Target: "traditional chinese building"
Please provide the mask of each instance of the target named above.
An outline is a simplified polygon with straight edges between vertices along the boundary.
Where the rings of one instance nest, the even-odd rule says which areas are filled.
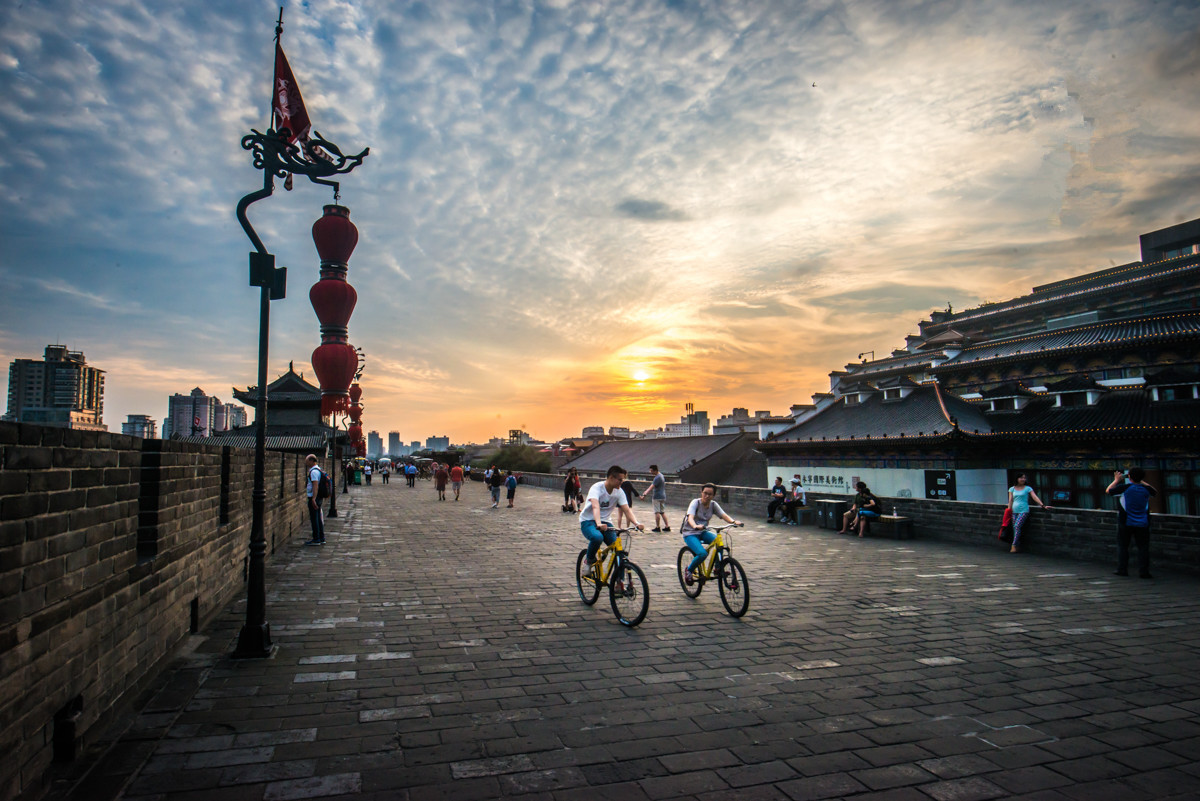
[[[331,443],[333,429],[321,415],[321,390],[294,371],[294,363],[289,363],[288,371],[268,385],[267,443],[267,449],[277,451],[324,454]],[[252,426],[235,431],[219,432],[207,437],[195,436],[184,437],[184,441],[247,448],[254,448],[255,432]],[[252,385],[244,390],[233,388],[233,397],[251,407],[255,407],[258,389]],[[339,447],[346,447],[349,441],[343,429],[338,435]]]
[[[1081,508],[1115,508],[1104,492],[1116,469],[1139,465],[1147,469],[1147,480],[1159,489],[1156,511],[1200,516],[1200,224],[1198,220],[1141,236],[1143,260],[1037,287],[1028,295],[959,312],[936,312],[919,324],[920,332],[887,357],[851,364],[831,374],[831,393],[814,396],[816,412],[757,446],[767,455],[770,476],[800,474],[809,489],[847,492],[856,480],[865,480],[878,495],[1002,502],[1017,472],[1025,472],[1043,500],[1052,505]]]

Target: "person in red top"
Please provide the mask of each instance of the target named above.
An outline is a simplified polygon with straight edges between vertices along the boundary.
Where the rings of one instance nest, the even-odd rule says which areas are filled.
[[[444,464],[437,463],[434,475],[434,479],[435,487],[437,491],[439,500],[444,501],[446,500],[445,492],[449,478],[449,473]]]
[[[461,466],[456,465],[451,468],[449,473],[451,484],[454,494],[454,500],[458,502],[464,478],[464,473]]]

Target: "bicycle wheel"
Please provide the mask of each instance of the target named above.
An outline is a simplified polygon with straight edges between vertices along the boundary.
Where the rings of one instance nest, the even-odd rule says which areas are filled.
[[[576,570],[577,588],[582,601],[587,605],[592,605],[597,601],[600,591],[600,585],[585,564],[587,550],[583,549],[577,559]]]
[[[621,582],[614,581],[610,583],[610,598],[613,611],[620,622],[629,627],[637,626],[647,615],[649,604],[649,592],[648,583],[644,573],[638,565],[626,561]]]
[[[687,567],[695,556],[685,545],[679,552],[677,563],[677,571],[680,584],[685,594],[690,598],[697,598],[702,591],[704,582],[703,578],[695,577],[692,584],[688,585],[685,579],[685,574]]]
[[[739,563],[735,559],[727,558],[718,565],[717,574],[721,599],[729,614],[737,619],[745,614],[749,607],[750,591],[745,572]]]

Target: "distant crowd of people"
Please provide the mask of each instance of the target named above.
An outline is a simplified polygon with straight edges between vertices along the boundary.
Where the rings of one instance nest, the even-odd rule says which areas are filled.
[[[666,480],[657,465],[650,465],[651,483],[639,492],[623,469],[613,466],[604,481],[596,482],[585,496],[577,468],[571,467],[564,476],[562,512],[578,514],[584,535],[589,543],[589,555],[593,557],[609,528],[641,527],[633,511],[633,500],[649,497],[654,515],[654,532],[671,532],[666,512]],[[1150,500],[1158,491],[1145,481],[1145,471],[1138,466],[1125,471],[1116,471],[1106,493],[1118,498],[1118,561],[1116,575],[1127,576],[1132,545],[1137,547],[1139,576],[1151,579],[1149,554]],[[346,477],[360,468],[367,486],[376,473],[386,485],[393,470],[405,476],[408,487],[414,487],[418,477],[432,479],[439,501],[446,501],[448,488],[456,502],[460,500],[464,483],[471,478],[471,466],[410,460],[396,463],[386,460],[348,461],[341,466]],[[1009,491],[999,534],[1014,554],[1022,551],[1022,537],[1034,503],[1044,510],[1054,508],[1041,500],[1024,473],[1019,473]],[[807,506],[807,493],[798,474],[787,485],[780,475],[769,488],[766,523],[776,523],[776,514],[784,524],[799,525],[799,511]],[[863,538],[870,523],[884,515],[882,502],[863,481],[856,481],[852,504],[843,514],[838,534],[854,533]],[[321,545],[325,542],[320,500],[328,496],[328,480],[314,455],[309,455],[307,488],[312,538],[307,544]],[[491,465],[483,473],[483,482],[489,489],[492,509],[499,508],[501,488],[506,490],[507,508],[514,508],[520,474]],[[681,525],[685,538],[700,534],[699,519],[706,518],[715,490],[691,502]],[[692,551],[700,555],[704,541],[701,535]],[[609,525],[612,510],[618,511],[615,524]],[[725,513],[716,505],[716,514],[726,520]]]

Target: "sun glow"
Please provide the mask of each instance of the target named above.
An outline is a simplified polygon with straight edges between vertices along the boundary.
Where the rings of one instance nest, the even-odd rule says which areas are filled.
[[[639,370],[634,373],[632,377],[635,381],[639,382],[643,382],[649,379],[650,377],[649,373],[644,370]]]

